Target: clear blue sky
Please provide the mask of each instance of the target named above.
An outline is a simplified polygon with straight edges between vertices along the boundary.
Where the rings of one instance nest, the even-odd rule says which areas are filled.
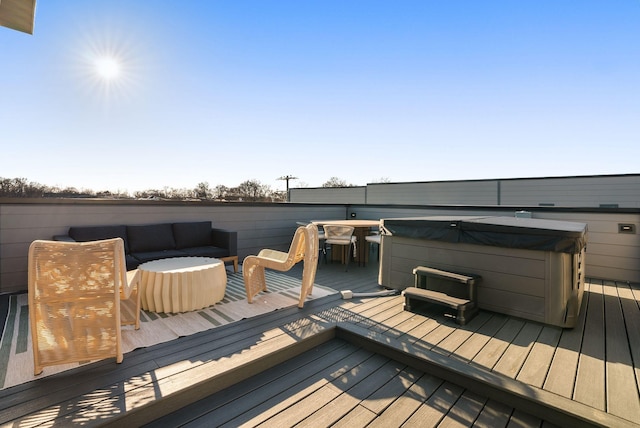
[[[144,1],[124,0],[40,0],[37,6],[34,36],[0,27],[0,178],[22,177],[45,185],[97,190],[134,190],[195,187],[200,182],[231,187],[253,178],[278,190],[286,185],[276,178],[289,174],[298,177],[291,186],[319,187],[333,175],[358,186],[385,178],[393,182],[632,173],[640,173],[640,0],[422,0],[410,1],[306,0]],[[119,63],[119,76],[109,79],[99,76],[94,61],[109,54]]]

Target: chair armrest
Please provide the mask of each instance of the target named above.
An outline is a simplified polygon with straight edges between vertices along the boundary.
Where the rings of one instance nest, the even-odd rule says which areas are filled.
[[[53,241],[73,242],[77,242],[74,239],[67,235],[57,235],[53,236]]]
[[[121,284],[120,295],[121,300],[125,300],[129,298],[131,294],[133,289],[137,286],[141,278],[141,274],[139,270],[135,269],[136,270],[126,271],[126,284]]]
[[[268,249],[262,249],[257,256],[259,258],[268,260],[282,263],[286,261],[288,257],[289,253],[276,250]]]
[[[211,234],[212,240],[212,244],[217,247],[228,249],[230,256],[237,256],[237,232],[223,229],[216,228],[212,228]]]

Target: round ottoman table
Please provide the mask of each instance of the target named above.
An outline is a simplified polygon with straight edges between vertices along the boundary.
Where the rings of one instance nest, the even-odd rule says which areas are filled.
[[[224,298],[227,281],[227,276],[224,262],[215,258],[199,257],[177,257],[152,261],[141,264],[138,268],[141,274],[140,289],[141,307],[145,310],[156,312],[165,312],[174,313],[198,310],[212,305]]]

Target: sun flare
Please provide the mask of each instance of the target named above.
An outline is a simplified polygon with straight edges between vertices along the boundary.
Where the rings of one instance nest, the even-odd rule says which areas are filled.
[[[97,58],[95,65],[97,74],[103,79],[108,80],[112,80],[117,78],[120,74],[121,68],[120,64],[118,60],[112,57],[103,57],[98,59]]]
[[[101,104],[110,104],[126,98],[130,98],[137,95],[141,85],[141,72],[146,69],[144,52],[140,46],[140,38],[133,37],[128,33],[119,31],[117,27],[102,27],[94,24],[94,30],[101,28],[100,32],[92,31],[86,31],[83,38],[79,39],[79,44],[68,51],[74,56],[73,63],[73,71],[80,88],[91,101]]]

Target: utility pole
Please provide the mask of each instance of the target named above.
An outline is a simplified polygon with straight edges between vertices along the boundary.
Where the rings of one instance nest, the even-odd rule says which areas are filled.
[[[298,179],[297,177],[290,175],[285,175],[287,176],[282,176],[277,179],[280,180],[285,180],[286,182],[286,186],[287,202],[290,202],[289,189],[289,181],[292,180]]]

